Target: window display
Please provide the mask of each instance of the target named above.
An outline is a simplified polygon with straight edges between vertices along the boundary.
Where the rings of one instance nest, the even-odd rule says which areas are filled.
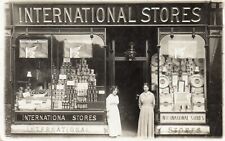
[[[31,36],[32,38],[25,37],[17,40],[20,46],[15,50],[15,91],[15,111],[19,112],[26,111],[46,111],[61,110],[65,111],[72,110],[80,111],[91,110],[105,110],[105,53],[104,42],[101,36],[93,35],[91,39],[89,34],[80,34],[75,35],[42,35],[40,39]],[[40,56],[40,50],[32,49],[41,47],[41,51],[45,56]]]
[[[73,66],[72,65],[69,58],[64,58],[64,62],[60,68],[60,71],[58,75],[56,70],[54,66],[53,81],[52,79],[53,85],[53,89],[52,87],[53,95],[53,109],[86,109],[91,107],[88,107],[88,102],[95,102],[99,101],[97,100],[96,79],[94,69],[90,69],[87,63],[87,60],[83,58],[74,60],[76,62],[75,66]]]
[[[168,39],[165,46],[165,41],[162,40],[162,46],[160,49],[160,53],[159,66],[158,63],[158,54],[153,55],[152,58],[151,68],[152,72],[152,85],[156,85],[159,84],[159,94],[160,108],[160,112],[205,112],[206,109],[205,104],[206,97],[205,84],[205,57],[204,59],[205,53],[204,44],[199,41],[198,38],[201,39],[201,37],[197,37],[194,39],[189,35],[176,35],[175,39]],[[182,42],[185,38],[186,42]],[[157,77],[159,73],[159,78]],[[191,40],[189,44],[189,40]]]

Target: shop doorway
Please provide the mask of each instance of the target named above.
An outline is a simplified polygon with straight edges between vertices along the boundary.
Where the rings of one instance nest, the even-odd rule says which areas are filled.
[[[150,83],[150,59],[153,54],[157,52],[157,29],[152,27],[111,27],[107,29],[107,36],[108,40],[107,57],[108,67],[107,72],[108,82],[108,86],[117,85],[120,91],[118,95],[120,100],[119,108],[121,116],[121,121],[123,132],[123,136],[135,137],[137,134],[138,121],[139,115],[138,100],[138,96],[143,90],[143,83]]]
[[[130,62],[126,61],[121,61],[123,62],[116,62],[115,65],[115,82],[119,89],[119,94],[120,102],[119,106],[121,117],[121,122],[124,136],[136,136],[137,129],[138,125],[139,110],[138,105],[138,99],[137,95],[138,95],[142,92],[142,88],[144,81],[144,63],[139,61],[134,61]]]

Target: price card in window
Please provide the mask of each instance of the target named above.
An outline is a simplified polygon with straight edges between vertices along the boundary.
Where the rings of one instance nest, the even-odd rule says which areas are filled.
[[[59,78],[60,79],[67,79],[67,76],[65,75],[61,75],[60,73]]]
[[[105,94],[105,91],[104,90],[100,90],[99,89],[98,94]]]
[[[77,89],[88,89],[88,83],[78,83],[77,85]]]
[[[72,86],[76,85],[75,84],[75,82],[73,81],[67,81],[67,85]]]
[[[63,88],[64,90],[64,85],[58,84],[57,86],[56,84],[56,89],[62,90]]]
[[[63,58],[63,62],[70,62],[70,58]]]

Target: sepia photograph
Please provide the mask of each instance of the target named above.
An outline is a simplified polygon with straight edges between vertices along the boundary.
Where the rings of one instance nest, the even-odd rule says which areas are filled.
[[[1,79],[2,120],[0,141],[14,140],[111,140],[125,140],[192,139],[223,139],[224,135],[223,105],[224,95],[224,69],[223,24],[224,4],[223,0],[92,0],[4,0],[2,4],[4,22],[1,26],[3,30],[3,44],[1,48],[2,80]]]

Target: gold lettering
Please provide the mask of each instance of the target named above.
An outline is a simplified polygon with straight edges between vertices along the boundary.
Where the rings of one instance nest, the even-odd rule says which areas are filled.
[[[147,17],[147,19],[146,20],[142,19],[140,20],[144,23],[150,22],[151,19],[150,14],[144,12],[150,11],[150,8],[146,7],[144,9],[143,7],[142,14],[143,15]]]
[[[101,23],[104,22],[104,19],[105,19],[105,12],[103,8],[98,8],[96,13],[96,18],[99,23]],[[101,15],[102,18],[100,19],[100,15]],[[101,12],[100,12],[101,11]],[[100,14],[101,13],[101,14]]]
[[[188,14],[187,11],[190,10],[190,7],[183,7],[182,10],[182,22],[187,23],[191,22],[189,21],[191,20],[187,20],[186,18]]]
[[[180,22],[178,16],[180,12],[180,10],[176,7],[172,7],[171,10],[171,23],[175,22],[174,21],[174,16],[176,18],[176,22],[179,23]]]
[[[28,8],[25,8],[25,22],[28,23],[28,19],[29,17],[29,22],[33,23],[33,19],[32,21],[33,17],[33,13],[32,8],[29,8],[29,11]]]
[[[112,19],[112,22],[115,22],[115,7],[112,8],[112,12],[111,10],[108,6],[107,11],[107,20],[108,24]],[[111,20],[110,21],[110,19],[111,19]]]
[[[69,12],[67,8],[64,8],[64,22],[67,23],[67,22],[66,18],[67,19],[70,21],[68,22],[72,22],[71,16],[72,18],[72,13],[71,8],[69,8]]]
[[[152,7],[152,8],[154,12],[154,22],[157,22],[157,10],[161,9],[158,7]]]
[[[93,121],[96,121],[97,120],[96,115],[93,115]]]
[[[91,18],[92,16],[92,23],[96,22],[95,21],[94,19],[95,11],[94,13],[94,8],[90,9],[93,11],[91,12],[92,14]]]
[[[22,23],[23,22],[22,19],[22,11],[20,7],[19,10],[19,22]]]
[[[52,21],[47,19],[49,15],[48,11],[52,10],[50,9],[52,8],[43,8],[43,22],[46,23],[51,23]]]
[[[35,115],[35,120],[39,120],[39,116],[37,115]]]
[[[62,23],[61,16],[60,18],[61,14],[61,9],[59,8],[53,8],[53,22],[56,23],[57,21],[56,20],[56,16],[58,18],[58,22],[61,23]]]
[[[36,22],[39,23],[40,21],[40,14],[41,8],[33,8],[36,12]]]
[[[88,115],[84,115],[84,121],[89,121]]]
[[[83,116],[83,115],[80,115],[79,118],[82,122],[84,117]]]
[[[54,114],[52,117],[53,120],[56,120],[56,116]]]
[[[191,21],[193,22],[197,22],[195,23],[200,22],[201,18],[200,13],[198,13],[202,10],[200,9],[202,8],[196,7],[192,9],[192,14],[196,16],[194,17],[197,17],[197,19],[192,18]]]
[[[89,22],[88,21],[87,19],[88,17],[88,10],[89,12],[90,8],[82,8],[83,11],[84,9],[85,17],[85,23]]]
[[[122,7],[120,7],[119,11],[118,18],[117,22],[120,22],[121,18],[125,24],[127,22],[126,19],[124,11]]]
[[[81,8],[77,8],[75,14],[75,18],[74,22],[76,23],[77,21],[78,18],[82,24],[83,22],[83,20],[82,15],[80,9]]]
[[[27,119],[28,121],[28,115],[24,115],[26,121]]]
[[[129,17],[128,15],[129,19],[128,20],[129,22],[130,23],[136,23],[136,20],[132,19],[132,7],[129,7],[128,10]]]
[[[163,7],[160,12],[160,20],[163,22],[167,22],[169,18],[169,13],[168,8],[164,7]],[[164,17],[166,18],[163,18]]]
[[[63,115],[62,114],[62,119],[60,120],[65,120],[65,116]]]

